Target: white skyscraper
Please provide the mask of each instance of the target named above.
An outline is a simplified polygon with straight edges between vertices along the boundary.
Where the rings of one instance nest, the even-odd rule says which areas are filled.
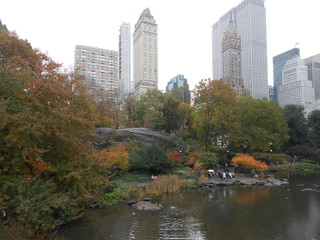
[[[133,83],[131,79],[131,35],[130,24],[128,23],[124,23],[120,26],[119,43],[119,74],[118,89],[120,97],[121,97],[125,94],[131,92],[133,89]]]
[[[287,61],[283,69],[282,85],[280,85],[279,98],[279,103],[281,107],[283,107],[289,104],[294,104],[303,106],[305,111],[306,115],[312,111],[316,109],[315,100],[315,94],[314,89],[312,86],[312,81],[308,80],[307,67],[304,62],[300,57],[296,57]]]
[[[134,64],[133,71],[133,75],[135,87],[134,94],[135,92],[135,97],[139,99],[141,95],[149,89],[158,89],[158,48],[157,29],[157,25],[155,21],[148,8],[142,12],[139,18],[138,22],[135,24],[135,28],[133,36],[133,60]]]
[[[243,0],[237,7],[233,8],[224,15],[213,25],[212,32],[213,79],[220,80],[223,76],[222,44],[223,34],[229,23],[230,12],[234,18],[234,23],[241,38],[242,77],[244,81],[245,88],[249,89],[251,96],[256,99],[267,98],[269,94],[268,85],[267,47],[266,22],[266,10],[264,4],[264,0]]]
[[[320,107],[320,54],[318,54],[303,60],[307,66],[308,70],[308,79],[312,81],[312,84],[315,89],[315,97],[317,104],[318,102],[318,107]]]

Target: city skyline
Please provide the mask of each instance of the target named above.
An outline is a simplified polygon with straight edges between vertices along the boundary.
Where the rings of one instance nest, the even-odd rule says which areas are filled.
[[[211,35],[212,25],[224,14],[241,3],[241,0],[232,0],[216,3],[208,0],[204,0],[201,4],[196,4],[192,1],[175,0],[168,8],[159,2],[148,0],[140,0],[132,2],[121,0],[111,4],[96,0],[91,1],[90,4],[80,1],[75,4],[71,2],[53,1],[42,2],[37,0],[26,1],[4,1],[0,10],[0,20],[7,25],[8,29],[16,32],[20,38],[27,39],[33,47],[48,53],[53,60],[69,68],[73,68],[73,51],[76,44],[85,45],[118,51],[118,39],[119,27],[123,21],[131,24],[131,33],[138,16],[144,8],[149,8],[159,27],[159,89],[164,90],[167,82],[175,75],[180,74],[187,75],[191,90],[203,78],[212,78],[212,39]],[[273,76],[272,57],[293,48],[299,42],[298,46],[301,50],[301,55],[303,59],[320,53],[320,38],[311,26],[316,23],[317,10],[320,5],[320,1],[312,0],[290,0],[274,1],[266,0],[268,65],[268,84],[273,86]]]

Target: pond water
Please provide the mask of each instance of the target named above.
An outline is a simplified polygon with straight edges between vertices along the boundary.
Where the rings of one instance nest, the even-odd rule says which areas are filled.
[[[290,185],[278,187],[247,187],[219,187],[206,189],[186,190],[178,194],[169,194],[163,199],[164,209],[156,212],[144,212],[136,210],[126,204],[122,204],[104,209],[88,210],[83,218],[62,228],[59,232],[68,240],[127,240],[131,239],[142,240],[168,239],[199,240],[303,240],[320,240],[320,175],[290,175]]]

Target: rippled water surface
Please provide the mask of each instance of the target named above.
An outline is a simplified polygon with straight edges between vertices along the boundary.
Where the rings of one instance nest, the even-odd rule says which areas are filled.
[[[163,201],[166,208],[156,212],[144,212],[138,211],[124,204],[111,207],[107,209],[88,210],[84,218],[62,228],[60,232],[67,240],[128,240],[132,239],[141,240],[166,239],[201,240],[305,240],[320,240],[320,176],[312,175],[310,176],[290,176],[290,185],[279,187],[222,187],[184,191],[179,194],[167,195]]]

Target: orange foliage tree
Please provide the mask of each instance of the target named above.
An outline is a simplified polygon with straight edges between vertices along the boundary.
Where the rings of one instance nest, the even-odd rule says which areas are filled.
[[[194,152],[190,154],[187,161],[185,165],[190,167],[193,168],[197,162],[200,156],[200,152]]]
[[[249,155],[245,155],[241,154],[233,158],[232,159],[232,164],[236,166],[241,166],[245,168],[250,168],[257,169],[257,170],[262,172],[266,170],[268,170],[268,166],[264,163],[255,159],[255,158]]]
[[[114,146],[109,148],[108,150],[104,149],[95,151],[94,156],[101,165],[103,167],[107,169],[113,173],[113,174],[119,171],[124,171],[128,170],[129,166],[128,155],[128,151],[127,151],[125,146],[123,145],[117,145],[119,146]]]
[[[181,154],[177,151],[174,151],[167,153],[167,155],[172,162],[176,163],[181,164],[182,158],[180,155]]]

